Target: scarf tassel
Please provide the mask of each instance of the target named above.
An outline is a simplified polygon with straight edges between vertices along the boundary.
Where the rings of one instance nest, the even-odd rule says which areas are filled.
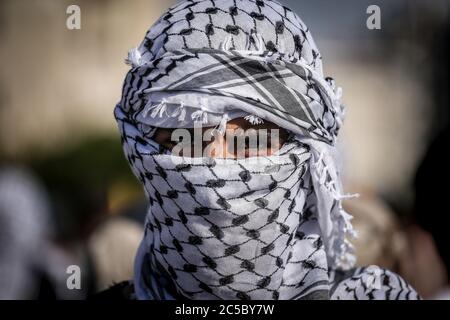
[[[229,51],[231,47],[232,43],[232,39],[231,35],[228,35],[225,39],[220,45],[220,50],[225,51]]]
[[[142,112],[143,117],[147,117],[149,112],[151,111],[150,115],[153,119],[154,118],[159,115],[161,118],[166,111],[167,109],[167,101],[164,99],[162,99],[160,103],[155,105],[150,104],[144,109],[143,114]]]
[[[226,130],[226,128],[229,118],[228,113],[224,113],[219,124],[217,125],[215,129],[223,136]]]
[[[177,117],[177,120],[180,122],[184,121],[186,116],[186,112],[183,100],[180,104],[171,115],[171,117]]]
[[[314,169],[313,172],[314,177],[318,183],[324,187],[331,199],[338,202],[338,206],[331,213],[331,222],[337,225],[333,227],[333,233],[331,237],[328,250],[335,250],[335,254],[333,260],[335,267],[339,267],[347,269],[354,265],[355,259],[353,252],[354,247],[347,238],[347,236],[352,239],[356,238],[357,234],[352,225],[351,221],[353,217],[345,211],[342,205],[342,200],[352,198],[359,197],[359,194],[342,194],[337,184],[334,180],[334,176],[331,174],[329,166],[326,165],[324,159],[324,153],[320,152],[318,159],[313,164]],[[331,178],[330,182],[326,182],[327,177]]]
[[[265,123],[264,122],[260,117],[253,115],[248,115],[243,118],[253,125],[257,125]]]
[[[138,48],[134,48],[130,50],[129,50],[127,58],[126,57],[125,62],[127,65],[131,65],[132,67],[136,67],[141,65],[141,62],[142,56]]]
[[[192,113],[191,118],[196,122],[200,122],[203,124],[209,123],[208,122],[208,114],[204,108],[202,107],[201,109],[196,111]]]

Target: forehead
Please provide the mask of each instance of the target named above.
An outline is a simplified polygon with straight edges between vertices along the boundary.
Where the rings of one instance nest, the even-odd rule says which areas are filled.
[[[227,125],[227,129],[233,129],[231,130],[242,129],[246,130],[249,129],[277,129],[281,129],[279,126],[273,123],[268,121],[264,121],[263,123],[257,124],[253,124],[243,118],[237,118],[232,120],[228,121]]]
[[[253,124],[243,118],[237,118],[231,120],[227,122],[226,129],[229,130],[239,130],[237,129],[247,130],[251,129],[260,130],[267,129],[265,130],[280,129],[284,134],[285,130],[273,123],[268,121],[264,121],[263,123],[257,124]],[[171,138],[171,133],[178,128],[157,128],[157,132],[158,138],[163,140]],[[185,130],[192,132],[198,130],[205,131],[209,129],[213,129],[215,127],[207,126],[203,126],[195,128],[185,128]]]

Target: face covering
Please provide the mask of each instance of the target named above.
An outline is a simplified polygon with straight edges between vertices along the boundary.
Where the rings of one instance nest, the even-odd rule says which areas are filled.
[[[342,208],[341,200],[347,196],[343,194],[335,158],[335,142],[345,114],[340,99],[342,93],[331,78],[323,78],[321,57],[308,29],[296,14],[276,1],[217,0],[213,1],[184,1],[172,7],[150,29],[141,45],[130,51],[127,61],[132,67],[125,79],[121,100],[115,110],[125,153],[134,173],[144,186],[150,203],[144,238],[136,258],[135,283],[137,297],[144,299],[270,299],[345,298],[348,291],[342,288],[353,273],[336,274],[335,270],[350,270],[355,261],[348,238],[354,235],[349,216]],[[193,127],[197,124],[212,126],[222,134],[228,120],[237,117],[244,117],[252,123],[270,121],[291,132],[295,138],[284,146],[276,155],[253,162],[219,159],[199,164],[192,159],[175,157],[161,152],[162,148],[151,139],[156,127],[172,128]],[[371,277],[379,274],[359,270],[355,286]],[[368,294],[359,292],[360,297]]]
[[[144,184],[151,206],[151,212],[146,223],[147,232],[143,249],[151,255],[147,259],[158,261],[161,267],[169,273],[178,291],[183,295],[193,299],[288,299],[305,296],[317,289],[327,296],[328,279],[325,255],[315,219],[304,207],[309,188],[307,165],[310,155],[307,148],[298,141],[294,140],[287,143],[273,156],[242,159],[183,158],[165,154],[159,154],[156,145],[141,146],[142,166],[136,169],[144,173]],[[299,270],[295,267],[299,264],[306,267]],[[297,286],[302,282],[309,285]]]
[[[300,136],[310,148],[310,162],[319,210],[318,218],[327,252],[329,265],[338,268],[349,268],[355,263],[351,245],[346,238],[354,235],[350,221],[351,217],[342,210],[341,201],[345,196],[342,191],[334,154],[334,144],[343,119],[343,107],[339,100],[341,91],[330,78],[323,78],[321,56],[307,28],[295,13],[273,1],[242,1],[221,0],[213,2],[183,2],[173,7],[151,27],[141,45],[130,52],[128,60],[132,67],[125,79],[121,101],[118,106],[131,121],[144,125],[171,128],[192,127],[197,123],[207,126],[215,126],[218,131],[223,132],[230,117],[239,115],[239,111],[249,115],[252,121],[270,121]]]

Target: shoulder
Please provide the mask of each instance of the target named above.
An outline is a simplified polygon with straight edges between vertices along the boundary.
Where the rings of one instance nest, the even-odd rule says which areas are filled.
[[[416,291],[401,277],[397,274],[393,272],[374,265],[366,267],[359,267],[347,271],[337,270],[330,271],[331,285],[331,299],[338,300],[417,300],[421,298]]]

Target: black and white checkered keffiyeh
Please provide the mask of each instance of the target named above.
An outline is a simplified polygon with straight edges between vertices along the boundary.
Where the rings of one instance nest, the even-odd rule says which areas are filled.
[[[115,111],[127,157],[135,174],[144,185],[150,204],[145,236],[137,256],[135,278],[136,291],[139,298],[166,299],[181,297],[193,299],[265,299],[346,298],[347,290],[340,290],[347,282],[342,280],[357,274],[360,280],[374,298],[391,297],[393,282],[385,281],[379,286],[365,285],[373,279],[387,279],[392,277],[383,270],[373,272],[358,270],[334,282],[336,269],[348,269],[355,263],[347,237],[353,235],[349,215],[342,210],[341,201],[344,197],[334,159],[334,146],[343,118],[343,108],[340,102],[341,90],[335,86],[334,81],[323,77],[321,57],[307,28],[294,12],[274,1],[234,0],[193,0],[182,2],[171,8],[150,29],[141,45],[130,51],[128,62],[132,67],[125,79],[122,98]],[[175,128],[192,127],[198,123],[223,131],[228,120],[242,116],[254,123],[270,121],[291,132],[291,138],[276,155],[260,158],[255,162],[226,159],[204,159],[199,163],[192,158],[181,158],[162,153],[160,147],[151,139],[155,127]],[[399,292],[399,296],[413,293],[406,284]]]

